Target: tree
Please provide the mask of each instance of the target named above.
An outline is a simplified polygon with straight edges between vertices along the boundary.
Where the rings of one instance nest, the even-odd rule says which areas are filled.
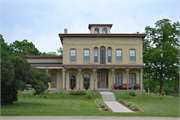
[[[160,89],[159,91],[161,94],[163,84],[169,84],[172,82],[179,82],[178,79],[178,74],[179,50],[179,26],[180,26],[179,22],[173,23],[171,23],[171,21],[167,19],[162,19],[164,20],[160,20],[155,23],[155,28],[152,28],[149,26],[145,28],[145,32],[147,35],[145,39],[143,41],[143,60],[145,65],[144,69],[144,73],[145,85],[147,88],[150,87],[152,88],[153,86],[160,85]],[[176,85],[177,86],[180,84]]]
[[[53,51],[49,51],[51,52],[46,53],[46,55],[51,56],[56,56],[57,54],[57,53]]]
[[[63,55],[63,47],[59,47],[61,48],[57,49],[57,52],[61,54],[59,55]]]
[[[1,58],[5,57],[6,56],[7,56],[12,53],[12,51],[8,45],[9,44],[5,43],[5,40],[4,40],[2,35],[0,34],[1,48]]]
[[[48,87],[48,82],[51,82],[51,77],[47,76],[46,74],[41,71],[38,70],[34,68],[31,68],[29,74],[29,78],[28,76],[29,82],[27,83],[31,84],[31,85],[35,90],[35,95],[37,95],[45,91]]]
[[[49,83],[51,80],[51,78],[45,74],[41,72],[40,72],[34,68],[33,69],[27,61],[26,58],[27,57],[20,54],[12,54],[10,55],[5,57],[1,59],[1,85],[2,83],[1,90],[1,103],[2,105],[6,104],[10,104],[14,102],[13,101],[18,101],[17,94],[19,90],[28,90],[27,84],[31,84],[35,89],[37,94],[41,93],[39,92],[43,92],[47,89],[48,85],[48,81]]]
[[[15,53],[19,53],[23,55],[40,55],[43,53],[39,52],[39,51],[32,42],[28,42],[25,38],[25,40],[21,41],[16,40],[16,41],[10,44],[10,46],[11,50]]]

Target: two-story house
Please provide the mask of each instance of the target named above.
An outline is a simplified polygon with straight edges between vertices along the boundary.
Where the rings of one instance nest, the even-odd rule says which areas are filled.
[[[90,34],[68,34],[66,29],[64,30],[64,34],[59,34],[60,39],[63,46],[63,56],[28,56],[27,59],[30,64],[38,69],[45,70],[46,74],[52,77],[52,81],[49,85],[49,89],[68,90],[73,86],[77,89],[83,89],[88,86],[90,90],[106,89],[113,90],[115,86],[123,85],[123,88],[129,89],[129,88],[133,89],[135,85],[140,85],[140,90],[143,90],[143,59],[142,40],[147,34],[114,34],[110,33],[111,28],[113,24],[89,24]]]

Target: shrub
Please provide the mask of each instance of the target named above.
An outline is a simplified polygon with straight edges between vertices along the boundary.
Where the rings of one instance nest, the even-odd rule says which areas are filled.
[[[131,109],[134,110],[141,110],[136,106],[135,106]]]
[[[47,95],[42,96],[45,98],[47,98]]]
[[[50,92],[46,91],[44,92],[47,94]]]
[[[164,97],[160,97],[161,101],[163,98]]]
[[[129,107],[134,104],[131,102],[129,102],[125,105]]]
[[[83,90],[72,90],[68,93],[71,95],[85,95],[87,92]]]
[[[103,109],[105,110],[109,110],[109,108],[107,106]]]
[[[132,91],[130,93],[129,91],[129,96],[136,96],[136,93]]]
[[[153,91],[154,94],[158,93],[156,92],[158,91]]]
[[[91,99],[91,94],[87,94],[86,97],[89,99]]]
[[[142,92],[142,95],[145,95],[145,92]]]
[[[100,108],[104,108],[105,106],[105,104],[101,103],[103,104],[99,104],[99,106]]]

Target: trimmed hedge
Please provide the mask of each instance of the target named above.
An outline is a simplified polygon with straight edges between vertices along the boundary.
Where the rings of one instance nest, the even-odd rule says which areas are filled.
[[[83,90],[72,90],[68,93],[71,95],[83,95],[87,94],[87,92]]]
[[[136,96],[136,93],[132,91],[130,93],[129,91],[129,96]]]

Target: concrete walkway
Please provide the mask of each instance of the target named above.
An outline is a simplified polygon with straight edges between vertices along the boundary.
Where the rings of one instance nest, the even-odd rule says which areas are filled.
[[[106,92],[108,91],[104,92],[100,91],[100,92],[105,103],[113,112],[134,112],[130,110],[117,102],[113,93],[111,92]]]

